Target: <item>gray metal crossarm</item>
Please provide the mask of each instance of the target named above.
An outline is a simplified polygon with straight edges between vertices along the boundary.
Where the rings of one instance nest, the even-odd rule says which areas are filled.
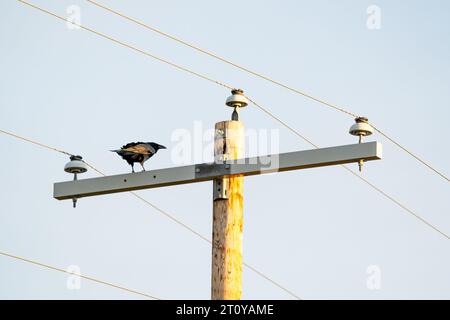
[[[240,174],[246,176],[282,171],[287,171],[357,162],[362,159],[365,161],[382,159],[382,145],[376,141],[367,143],[355,144],[285,153],[227,161],[223,163],[207,163],[160,169],[145,172],[125,174],[55,183],[54,188],[54,198],[61,200],[130,191],[206,181],[229,175],[236,175]]]

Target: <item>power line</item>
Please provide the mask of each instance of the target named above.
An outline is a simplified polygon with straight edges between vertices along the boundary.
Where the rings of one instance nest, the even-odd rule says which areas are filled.
[[[233,62],[208,50],[201,48],[198,46],[176,37],[136,19],[126,15],[111,8],[92,0],[86,0],[86,1],[114,14],[139,25],[143,27],[159,34],[165,37],[175,41],[181,44],[189,47],[193,49],[241,70],[263,79],[308,98],[344,113],[345,113],[353,117],[357,117],[357,115],[349,111],[320,99],[313,96],[307,93],[291,87],[269,77]]]
[[[326,106],[350,116],[354,118],[358,117],[356,114],[346,109],[335,104],[331,103],[288,85],[255,71],[231,61],[217,54],[174,36],[163,31],[148,24],[131,17],[109,7],[92,0],[85,0],[94,5],[118,16],[141,26],[163,36],[195,50],[250,74],[295,93]],[[435,168],[396,141],[391,137],[372,125],[373,128],[392,143],[428,168],[450,183],[450,179],[446,175]]]
[[[0,255],[25,262],[31,264],[43,267],[52,270],[67,274],[79,276],[81,278],[94,282],[118,289],[131,293],[139,295],[148,298],[156,300],[161,300],[154,296],[144,293],[115,284],[85,275],[73,273],[63,269],[46,264],[37,261],[0,251]]]
[[[14,133],[4,130],[0,129],[1,134],[2,133],[16,138],[42,147],[47,149],[61,153],[69,156],[73,156],[74,155],[63,150],[49,146],[45,144],[38,142],[22,136],[20,136]]]
[[[61,16],[40,7],[28,2],[21,0],[16,0],[31,7],[35,9],[64,21],[68,22],[81,28],[85,30],[95,34],[108,40],[115,42],[115,43],[126,47],[144,55],[171,66],[182,71],[186,72],[210,82],[215,84],[226,88],[231,90],[233,87],[222,82],[209,77],[177,64],[165,59],[161,58],[150,53],[137,47],[117,39],[98,31],[82,25],[76,24],[75,22],[69,21],[65,18]]]
[[[285,122],[276,116],[266,108],[261,105],[254,100],[249,97],[245,95],[246,98],[256,107],[262,111],[270,117],[275,120],[290,131],[303,140],[307,143],[311,145],[316,148],[320,148],[315,144],[308,138],[295,129],[290,126]]]
[[[200,233],[172,215],[144,198],[135,192],[130,192],[133,196],[142,201],[171,220],[189,231],[210,244],[211,244],[211,241]],[[47,149],[69,155],[72,155],[65,151],[52,147],[40,142],[0,129],[0,132],[21,140],[25,141]],[[248,268],[270,282],[297,299],[300,300],[302,299],[297,295],[274,280],[260,271],[248,264],[244,262],[243,264]],[[83,162],[93,170],[102,176],[106,176],[107,175],[88,162],[83,160]]]
[[[191,227],[167,212],[141,196],[137,193],[133,191],[129,191],[132,195],[141,201],[150,206],[155,210],[159,212],[177,224],[181,226],[201,239],[206,242],[212,245],[212,241]],[[294,293],[260,271],[243,261],[243,265],[263,278],[270,282],[276,286],[289,294],[299,300],[303,300],[299,296]],[[106,176],[105,174],[90,164],[85,162],[89,167],[101,175]]]
[[[411,215],[416,218],[420,221],[436,231],[442,235],[446,238],[450,240],[450,236],[423,218],[415,212],[404,205],[399,201],[380,188],[375,185],[366,178],[356,173],[345,165],[341,165],[342,167],[356,177],[363,181],[373,189],[391,201]],[[319,146],[311,141],[295,129],[289,126],[279,118],[272,113],[261,105],[253,100],[247,97],[250,102],[267,114],[273,119],[279,123],[284,126],[293,133],[317,149]]]
[[[204,241],[211,245],[212,245],[212,241],[188,225],[154,204],[141,196],[137,193],[133,191],[129,191],[132,195],[146,204],[150,206],[155,210],[162,214],[166,217],[195,235]],[[298,300],[303,300],[299,296],[294,293],[271,278],[247,263],[243,261],[243,265],[261,277],[267,280],[276,286],[297,299]],[[97,169],[93,166],[87,163],[88,166],[103,176],[105,176],[105,174]]]
[[[146,199],[141,196],[137,193],[133,191],[129,192],[135,197],[150,206],[155,210],[159,212],[177,224],[188,230],[190,232],[194,234],[201,239],[211,244],[211,241],[200,233],[172,215],[170,214],[166,211],[160,208]]]
[[[449,240],[450,240],[450,239],[449,235],[448,235],[429,222],[407,207],[394,198],[378,187],[376,186],[365,178],[355,172],[343,164],[342,167],[361,180],[366,183],[372,188],[385,197],[393,202],[408,213],[410,214],[428,226],[436,231]]]
[[[173,221],[197,236],[211,245],[212,245],[212,241],[207,238],[186,224],[179,220],[174,217],[165,211],[158,207],[139,195],[135,192],[131,192],[135,197],[146,203]],[[299,296],[294,293],[263,273],[247,263],[243,261],[243,265],[261,277],[265,279],[284,291],[294,297],[298,300],[303,300]]]
[[[372,125],[372,128],[383,136],[390,141],[399,148],[410,155],[410,156],[414,158],[425,166],[427,167],[443,178],[448,181],[450,181],[449,178],[442,173],[417,156],[394,140],[389,136],[376,127]]]
[[[267,276],[260,271],[244,262],[243,265],[260,276],[261,277],[267,280],[273,284],[286,292],[292,296],[293,296],[298,300],[302,300],[302,299],[291,291],[281,286],[276,282],[272,279]]]

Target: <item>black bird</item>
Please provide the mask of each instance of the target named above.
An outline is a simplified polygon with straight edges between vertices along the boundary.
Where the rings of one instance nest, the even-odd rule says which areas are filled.
[[[123,146],[118,150],[109,150],[115,152],[128,162],[128,164],[132,166],[132,172],[134,172],[134,163],[139,162],[145,172],[144,162],[151,158],[155,154],[156,154],[159,149],[166,149],[166,147],[162,145],[152,142],[132,142]]]

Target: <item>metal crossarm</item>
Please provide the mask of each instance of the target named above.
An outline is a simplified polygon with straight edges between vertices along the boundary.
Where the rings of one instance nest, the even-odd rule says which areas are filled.
[[[55,183],[54,188],[54,198],[61,200],[107,194],[145,189],[200,182],[216,179],[220,177],[232,175],[242,175],[247,176],[268,173],[311,168],[357,162],[362,159],[366,161],[382,159],[382,145],[376,141],[367,143],[355,144],[269,155],[257,157],[239,159],[233,161],[206,163],[160,169],[137,173],[124,174]]]

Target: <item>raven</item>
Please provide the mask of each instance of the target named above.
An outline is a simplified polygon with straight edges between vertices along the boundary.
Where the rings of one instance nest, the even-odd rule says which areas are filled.
[[[145,172],[144,162],[146,161],[155,154],[156,154],[159,149],[166,149],[166,147],[162,145],[152,142],[131,142],[121,147],[121,149],[115,150],[110,150],[111,152],[115,152],[128,162],[128,164],[132,166],[132,171],[134,174],[134,163],[139,162]]]

